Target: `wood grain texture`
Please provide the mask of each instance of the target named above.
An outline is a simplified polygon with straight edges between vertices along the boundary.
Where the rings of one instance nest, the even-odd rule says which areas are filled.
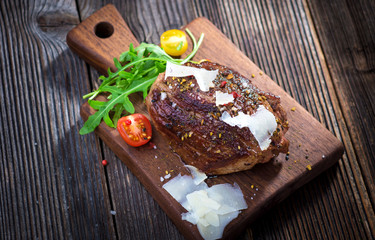
[[[100,160],[99,140],[92,136],[84,139],[78,135],[79,106],[82,102],[81,95],[90,89],[85,64],[69,51],[65,42],[66,32],[80,22],[73,1],[67,1],[62,4],[25,3],[24,1],[2,1],[0,5],[1,13],[1,85],[0,89],[1,103],[0,133],[1,138],[0,197],[1,208],[0,213],[0,239],[59,239],[108,238],[114,233],[106,182]],[[85,79],[77,82],[76,78]]]
[[[350,167],[352,171],[351,175],[357,186],[362,189],[358,192],[354,192],[354,197],[362,203],[358,205],[360,217],[368,220],[368,227],[371,231],[373,237],[375,234],[375,216],[373,211],[375,202],[375,188],[374,190],[375,166],[374,160],[375,152],[375,139],[374,135],[375,129],[374,92],[375,94],[375,19],[369,14],[375,11],[375,3],[372,1],[349,1],[340,7],[340,11],[333,11],[337,6],[337,2],[325,3],[317,1],[309,1],[309,5],[313,14],[319,12],[321,17],[314,19],[315,24],[317,27],[318,36],[321,36],[322,48],[327,60],[328,68],[333,80],[333,84],[336,90],[342,113],[346,123],[347,129],[345,129],[347,146],[351,149],[349,159],[345,162],[347,167]],[[331,32],[327,33],[327,29],[320,27],[323,25],[337,25],[345,18],[345,28],[338,28]],[[340,39],[345,39],[345,41],[337,41]]]
[[[261,89],[279,95],[283,106],[289,114],[290,129],[285,137],[291,139],[290,149],[290,158],[298,160],[298,165],[283,160],[284,156],[279,156],[275,161],[276,163],[259,166],[250,171],[217,177],[210,183],[235,182],[241,187],[249,207],[227,227],[224,236],[229,238],[236,234],[248,224],[256,219],[260,214],[259,210],[269,208],[283,199],[296,189],[328,168],[340,158],[343,152],[341,143],[288,95],[230,42],[214,25],[205,18],[197,18],[187,25],[194,35],[198,35],[202,32],[206,34],[205,40],[196,56],[196,59],[207,58],[233,68],[249,78]],[[195,228],[185,221],[181,220],[182,207],[163,190],[160,178],[164,176],[166,171],[174,170],[172,177],[181,172],[186,173],[183,168],[183,164],[178,157],[172,155],[166,140],[162,138],[160,133],[154,131],[153,142],[159,149],[150,151],[148,146],[135,149],[124,143],[116,129],[111,129],[103,123],[97,128],[96,132],[101,138],[128,167],[133,172],[186,237],[190,239],[197,239],[200,235]],[[123,29],[122,19],[109,19],[105,16],[120,16],[113,5],[107,5],[92,15],[69,33],[67,37],[67,41],[74,51],[92,64],[98,71],[103,72],[109,67],[114,68],[113,64],[105,66],[114,48],[131,43],[128,32],[124,31],[114,32],[112,36],[105,39],[98,37],[93,33],[95,26],[105,21],[115,29]],[[89,106],[86,102],[81,109],[81,115],[85,120],[96,111]],[[142,100],[138,99],[135,105],[136,111],[148,115]],[[218,52],[219,47],[224,54],[230,51],[231,55],[223,55]],[[258,192],[251,188],[249,183],[255,185]],[[313,167],[311,171],[306,169],[307,164]],[[294,112],[289,110],[294,107]],[[111,41],[111,45],[105,43]],[[91,32],[86,31],[91,28]],[[118,48],[113,51],[118,52]]]
[[[68,46],[84,60],[103,74],[106,74],[108,67],[111,67],[114,72],[116,69],[113,64],[113,58],[118,58],[120,54],[128,49],[130,43],[134,43],[134,45],[138,45],[137,41],[124,21],[119,13],[111,3],[96,12],[88,18],[76,28],[70,31],[66,37]],[[97,16],[100,16],[99,21]],[[103,51],[98,51],[99,48]]]
[[[339,163],[299,190],[250,225],[240,239],[372,239],[374,235],[374,155],[373,127],[374,105],[373,97],[374,35],[373,1],[308,0],[288,1],[260,0],[246,1],[224,0],[215,1],[203,0],[176,1],[166,0],[128,0],[94,1],[90,0],[12,1],[0,1],[0,154],[2,161],[0,168],[0,239],[83,239],[183,239],[178,230],[130,171],[102,142],[93,136],[80,137],[77,133],[82,124],[78,111],[82,103],[81,96],[97,86],[97,71],[89,67],[67,49],[65,38],[70,29],[107,3],[114,3],[138,41],[158,43],[160,34],[170,28],[178,28],[203,15],[211,21],[248,56],[344,143],[346,152]],[[111,163],[104,170],[99,161],[104,157]],[[110,210],[117,210],[113,216]]]

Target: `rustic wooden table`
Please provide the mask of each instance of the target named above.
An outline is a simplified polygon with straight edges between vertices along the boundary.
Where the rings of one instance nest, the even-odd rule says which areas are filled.
[[[252,60],[344,143],[346,153],[336,164],[249,225],[246,231],[242,233],[240,239],[370,239],[375,237],[375,158],[375,1],[362,1],[316,0],[256,1],[197,1],[150,0],[134,1],[69,1],[0,1],[0,72],[1,76],[0,99],[0,156],[2,160],[0,167],[0,239],[183,239],[182,235],[136,178],[100,139],[93,134],[80,136],[78,132],[83,123],[79,115],[79,108],[85,101],[80,97],[98,85],[98,73],[70,51],[66,43],[66,33],[98,9],[110,2],[114,4],[122,15],[139,42],[159,43],[159,35],[167,29],[178,28],[201,16],[207,17]],[[108,166],[102,167],[101,159],[109,160]]]

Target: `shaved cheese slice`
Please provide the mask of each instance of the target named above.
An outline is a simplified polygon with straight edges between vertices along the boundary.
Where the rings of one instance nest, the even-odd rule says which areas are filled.
[[[222,237],[225,226],[235,218],[237,217],[240,212],[239,210],[246,209],[247,205],[245,201],[240,187],[236,184],[232,185],[228,183],[215,185],[208,187],[204,180],[207,176],[192,166],[186,165],[194,177],[188,176],[183,176],[179,175],[163,185],[163,188],[167,190],[188,212],[181,214],[183,220],[185,220],[193,224],[196,224],[201,235],[205,239],[218,239]]]
[[[200,233],[202,237],[206,240],[220,239],[223,235],[224,229],[228,223],[229,223],[238,216],[239,212],[240,211],[234,211],[236,212],[232,212],[225,215],[220,215],[219,218],[220,225],[216,227],[216,226],[211,225],[205,226],[203,226],[198,222],[197,226]]]
[[[198,169],[193,166],[189,165],[185,165],[185,167],[187,167],[192,175],[194,180],[194,183],[197,185],[204,181],[204,180],[208,178],[207,177],[204,173],[199,171]]]
[[[200,89],[205,92],[209,90],[210,87],[214,87],[213,79],[214,80],[218,74],[218,70],[214,70],[210,71],[203,68],[199,68],[191,67],[180,65],[175,64],[168,61],[166,65],[165,78],[165,79],[170,76],[173,77],[184,77],[193,75],[196,79]]]
[[[221,207],[215,212],[219,215],[223,215],[233,212],[237,211],[236,209],[227,205],[221,205]]]
[[[212,209],[206,206],[200,206],[194,205],[196,206],[192,206],[192,210],[191,210],[198,218],[199,219],[204,219],[205,215],[209,213],[210,212],[212,212]]]
[[[182,213],[182,220],[185,220],[191,223],[196,225],[198,223],[199,217],[195,214],[191,212],[186,212],[188,213]]]
[[[198,221],[198,223],[196,224],[201,225],[206,228],[209,227],[210,224],[209,224],[205,218],[199,218]]]
[[[277,127],[276,119],[274,115],[262,105],[260,105],[255,113],[251,115],[245,114],[242,112],[238,112],[238,115],[232,118],[228,112],[224,112],[220,118],[224,122],[232,126],[237,126],[241,128],[245,127],[249,128],[252,133],[260,146],[261,150],[264,150],[268,148],[271,142],[270,138]]]
[[[218,214],[216,212],[212,211],[208,212],[205,216],[205,219],[209,225],[211,225],[215,227],[219,227],[220,223]]]
[[[206,190],[198,190],[200,191],[195,191],[187,195],[186,197],[189,203],[192,207],[198,210],[201,208],[207,209],[209,211],[213,209],[213,210],[217,210],[219,209],[221,205],[216,201],[208,197]],[[202,215],[198,214],[201,216],[204,216]]]
[[[163,185],[163,188],[174,198],[179,202],[182,203],[186,201],[186,197],[188,194],[197,190],[203,189],[207,188],[207,184],[203,181],[200,185],[196,185],[191,177],[186,175],[182,177],[180,173],[179,175],[169,181]]]
[[[246,209],[247,207],[246,201],[244,200],[242,192],[240,188],[236,183],[232,185],[228,183],[224,183],[226,184],[222,184],[214,185],[206,190],[208,197],[209,197],[216,200],[222,206],[227,206],[236,210]]]
[[[215,91],[215,102],[216,106],[223,105],[228,103],[233,102],[234,98],[232,94],[224,93],[220,91]]]

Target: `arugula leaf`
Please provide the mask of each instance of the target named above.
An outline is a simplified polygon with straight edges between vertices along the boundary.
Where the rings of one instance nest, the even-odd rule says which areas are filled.
[[[135,111],[133,103],[129,100],[129,95],[136,92],[142,92],[144,100],[145,99],[151,86],[154,82],[159,74],[165,71],[167,61],[177,64],[182,64],[188,62],[196,53],[203,40],[204,34],[201,35],[197,43],[194,37],[187,28],[186,31],[193,41],[193,51],[184,59],[175,59],[170,56],[161,48],[155,44],[141,43],[138,47],[134,48],[133,44],[129,44],[129,50],[121,54],[118,59],[114,57],[114,64],[118,71],[113,72],[108,68],[108,77],[100,76],[99,78],[102,82],[98,89],[90,93],[83,96],[84,99],[89,98],[88,102],[90,106],[98,111],[89,117],[79,132],[82,135],[87,134],[95,130],[102,120],[110,127],[115,127],[124,110],[131,114]],[[106,101],[93,100],[101,93],[109,94]]]

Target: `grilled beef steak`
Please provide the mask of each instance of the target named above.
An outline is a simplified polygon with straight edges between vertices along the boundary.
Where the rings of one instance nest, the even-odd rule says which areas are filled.
[[[206,61],[199,64],[187,63],[185,69],[181,71],[181,66],[174,66],[178,69],[169,69],[168,64],[166,73],[160,74],[151,89],[146,101],[147,107],[155,127],[159,131],[167,138],[173,149],[182,159],[187,164],[192,165],[210,175],[225,174],[249,169],[258,163],[265,163],[282,152],[287,153],[289,142],[284,138],[288,125],[285,112],[281,106],[279,97],[262,91],[252,84],[250,80],[229,68],[215,63]],[[207,76],[213,76],[212,80],[207,81]]]

